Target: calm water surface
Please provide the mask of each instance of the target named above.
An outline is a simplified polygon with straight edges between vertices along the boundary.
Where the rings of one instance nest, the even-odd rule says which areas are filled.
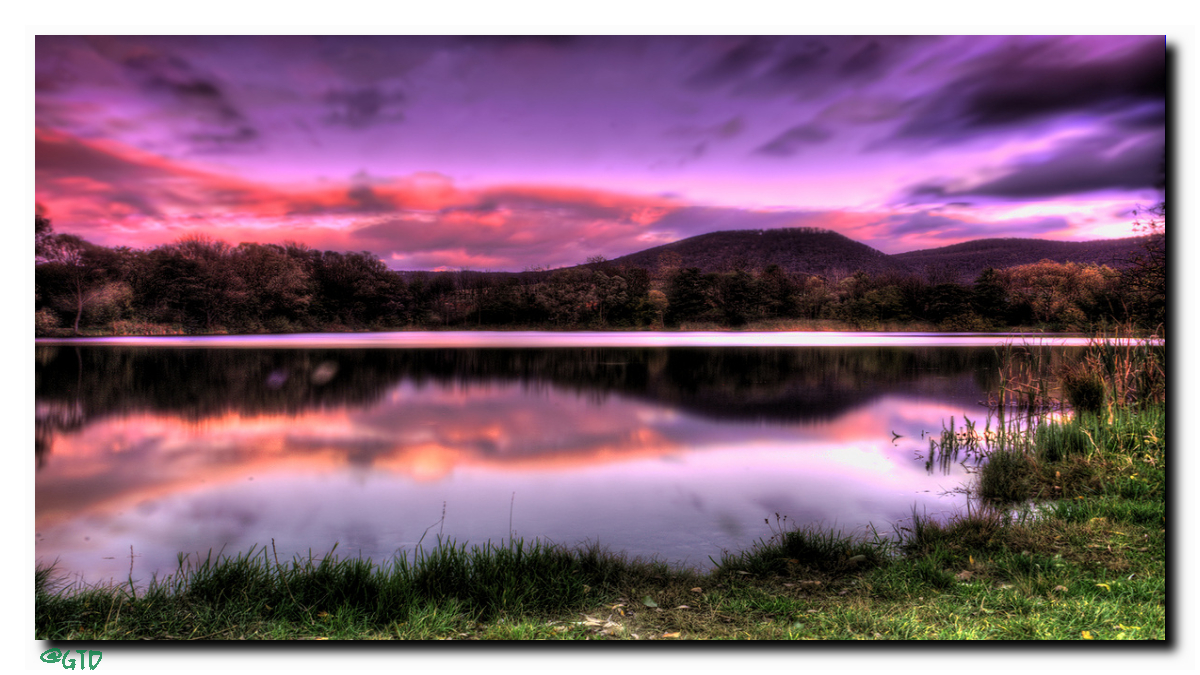
[[[89,581],[126,580],[133,550],[133,577],[141,581],[176,570],[178,553],[237,552],[274,543],[281,558],[331,550],[383,561],[441,535],[472,543],[538,537],[569,545],[597,541],[613,550],[704,568],[725,549],[741,550],[767,535],[777,513],[793,521],[862,532],[869,522],[885,534],[916,510],[943,515],[963,508],[971,461],[927,468],[930,433],[965,415],[984,424],[987,393],[996,383],[996,336],[881,340],[874,333],[830,344],[828,334],[714,334],[600,334],[590,342],[575,334],[404,333],[400,334],[39,342],[36,373],[36,548],[38,560]]]

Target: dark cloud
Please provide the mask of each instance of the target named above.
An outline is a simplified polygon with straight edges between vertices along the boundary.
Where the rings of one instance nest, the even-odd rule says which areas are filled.
[[[652,165],[652,169],[667,166],[682,166],[703,157],[712,145],[731,139],[741,134],[745,127],[744,119],[740,116],[736,116],[723,123],[707,126],[686,125],[670,128],[664,134],[665,138],[682,139],[687,142],[676,150],[678,155],[673,162],[664,160]]]
[[[357,212],[371,213],[384,212],[395,210],[396,206],[391,200],[375,191],[370,185],[357,185],[347,190],[347,197],[351,210]]]
[[[704,65],[684,82],[688,86],[705,89],[729,86],[734,94],[777,95],[813,98],[828,90],[844,87],[847,83],[877,79],[904,62],[914,47],[935,38],[916,36],[871,36],[861,37],[827,36],[818,37],[808,36],[760,37],[745,39]]]
[[[1087,60],[1071,58],[1071,43],[1065,41],[1024,38],[1005,50],[996,50],[970,64],[969,72],[927,95],[911,120],[899,129],[893,140],[920,139],[954,142],[982,131],[1023,125],[1057,116],[1075,113],[1100,113],[1136,108],[1165,101],[1165,47],[1161,40],[1151,39],[1117,56]]]
[[[170,110],[184,114],[201,126],[201,130],[184,133],[183,137],[197,150],[203,152],[219,152],[241,148],[258,140],[259,133],[240,110],[233,103],[226,92],[215,79],[207,78],[196,72],[189,62],[177,56],[143,51],[121,59],[120,64],[145,92],[164,101]]]
[[[818,145],[826,142],[832,137],[832,133],[825,129],[815,125],[808,124],[793,127],[787,130],[769,142],[756,149],[755,153],[778,157],[789,157],[798,153],[806,146]]]
[[[913,204],[961,197],[989,197],[1007,199],[1037,199],[1107,190],[1138,190],[1155,188],[1158,184],[1165,151],[1165,136],[1156,132],[1129,139],[1123,135],[1095,136],[1065,142],[1054,149],[1052,154],[1020,158],[1014,162],[1006,173],[995,179],[970,187],[954,187],[935,181],[928,181],[909,188],[905,197]]]
[[[858,48],[842,64],[839,70],[842,74],[851,75],[872,72],[882,63],[886,55],[885,51],[879,41],[872,40]]]
[[[773,81],[789,83],[806,77],[817,71],[821,67],[830,51],[830,47],[825,44],[816,41],[803,43],[789,50],[766,74],[766,79]]]
[[[190,134],[186,137],[192,142],[198,151],[205,152],[220,152],[237,149],[255,141],[259,138],[259,133],[254,127],[243,125],[227,131],[216,132],[210,131]]]
[[[457,40],[467,44],[492,45],[501,47],[530,45],[554,48],[568,48],[578,44],[584,38],[580,36],[562,35],[471,35],[458,37]]]
[[[772,50],[771,40],[760,37],[751,37],[742,41],[709,64],[688,78],[684,84],[699,89],[709,89],[745,79],[771,56]]]
[[[333,110],[324,118],[327,123],[346,126],[356,129],[366,128],[378,124],[399,122],[404,119],[403,113],[395,108],[407,99],[401,91],[386,93],[374,86],[348,90],[332,90],[325,95],[324,102]]]

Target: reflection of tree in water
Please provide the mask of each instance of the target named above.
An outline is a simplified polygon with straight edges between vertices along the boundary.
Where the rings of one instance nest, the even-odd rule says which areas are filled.
[[[49,450],[55,432],[78,428],[96,417],[141,411],[173,414],[192,421],[227,415],[295,414],[332,407],[373,405],[402,380],[449,385],[519,382],[529,387],[554,386],[600,401],[612,393],[680,407],[700,415],[725,419],[792,421],[827,419],[889,393],[963,399],[991,390],[997,371],[997,355],[992,348],[732,348],[388,349],[295,349],[71,347],[38,347],[36,356],[37,450],[40,459]]]
[[[862,406],[883,395],[897,394],[954,400],[982,397],[978,375],[995,369],[995,352],[989,348],[910,348],[866,347],[858,348],[814,348],[766,350],[737,349],[713,350],[672,350],[667,385],[654,393],[657,400],[668,400],[711,417],[771,421],[830,420],[855,407]]]

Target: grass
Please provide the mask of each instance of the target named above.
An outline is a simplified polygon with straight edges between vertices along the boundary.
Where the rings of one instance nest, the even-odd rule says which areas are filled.
[[[1002,385],[1020,404],[1019,413],[983,427],[967,418],[960,432],[953,421],[931,445],[930,460],[974,453],[984,457],[970,510],[944,521],[917,514],[887,537],[872,529],[859,536],[792,524],[781,514],[765,521],[769,534],[746,551],[724,553],[708,574],[625,557],[594,546],[575,550],[521,539],[473,546],[446,541],[385,563],[311,555],[283,562],[265,548],[233,556],[181,557],[178,571],[139,592],[129,585],[82,587],[64,584],[49,567],[35,572],[35,636],[40,639],[422,639],[513,640],[553,639],[1070,640],[1166,640],[1166,422],[1161,350],[1140,347],[1123,354],[1097,349],[1085,355],[1082,376],[1104,381],[1103,404],[1070,411],[1071,401],[1053,401],[1048,391],[1071,398],[1071,385],[1033,382],[1030,365],[1005,364],[1014,378]]]
[[[570,550],[519,541],[470,548],[447,541],[408,562],[377,566],[364,560],[304,557],[280,565],[263,551],[182,566],[180,572],[135,595],[128,587],[55,588],[52,570],[38,569],[36,634],[39,639],[472,639],[824,639],[1166,639],[1165,532],[1154,506],[1128,507],[1110,497],[1064,501],[1036,518],[985,508],[942,522],[917,515],[896,537],[853,537],[813,528],[787,529],[783,519],[749,551],[725,554],[709,574],[624,558],[596,548]]]

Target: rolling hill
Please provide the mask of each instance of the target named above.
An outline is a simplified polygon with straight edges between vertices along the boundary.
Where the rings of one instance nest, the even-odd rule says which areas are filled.
[[[698,267],[703,272],[725,272],[742,267],[748,270],[763,269],[774,263],[791,273],[826,277],[851,274],[859,269],[873,275],[888,273],[909,274],[911,267],[871,247],[834,232],[809,228],[782,228],[780,229],[721,231],[696,236],[620,257],[610,262],[617,265],[626,264],[654,270],[677,255],[678,267]]]
[[[1079,242],[1070,242],[1023,238],[981,239],[943,247],[889,255],[837,233],[809,228],[786,228],[782,229],[723,231],[700,235],[617,258],[609,262],[619,266],[623,264],[654,270],[665,264],[699,268],[704,272],[721,272],[739,268],[761,270],[774,263],[788,272],[826,277],[847,275],[859,270],[875,275],[892,273],[902,275],[914,274],[931,280],[970,283],[987,267],[1004,268],[1047,260],[1124,267],[1141,251],[1145,239],[1141,237]]]
[[[1145,238],[1133,237],[1120,239],[1071,242],[1023,238],[983,239],[932,249],[921,250],[892,255],[892,259],[902,263],[926,277],[933,275],[964,282],[972,281],[984,270],[991,266],[998,269],[1048,260],[1061,263],[1072,262],[1084,264],[1107,265],[1114,268],[1126,267],[1141,249]]]

